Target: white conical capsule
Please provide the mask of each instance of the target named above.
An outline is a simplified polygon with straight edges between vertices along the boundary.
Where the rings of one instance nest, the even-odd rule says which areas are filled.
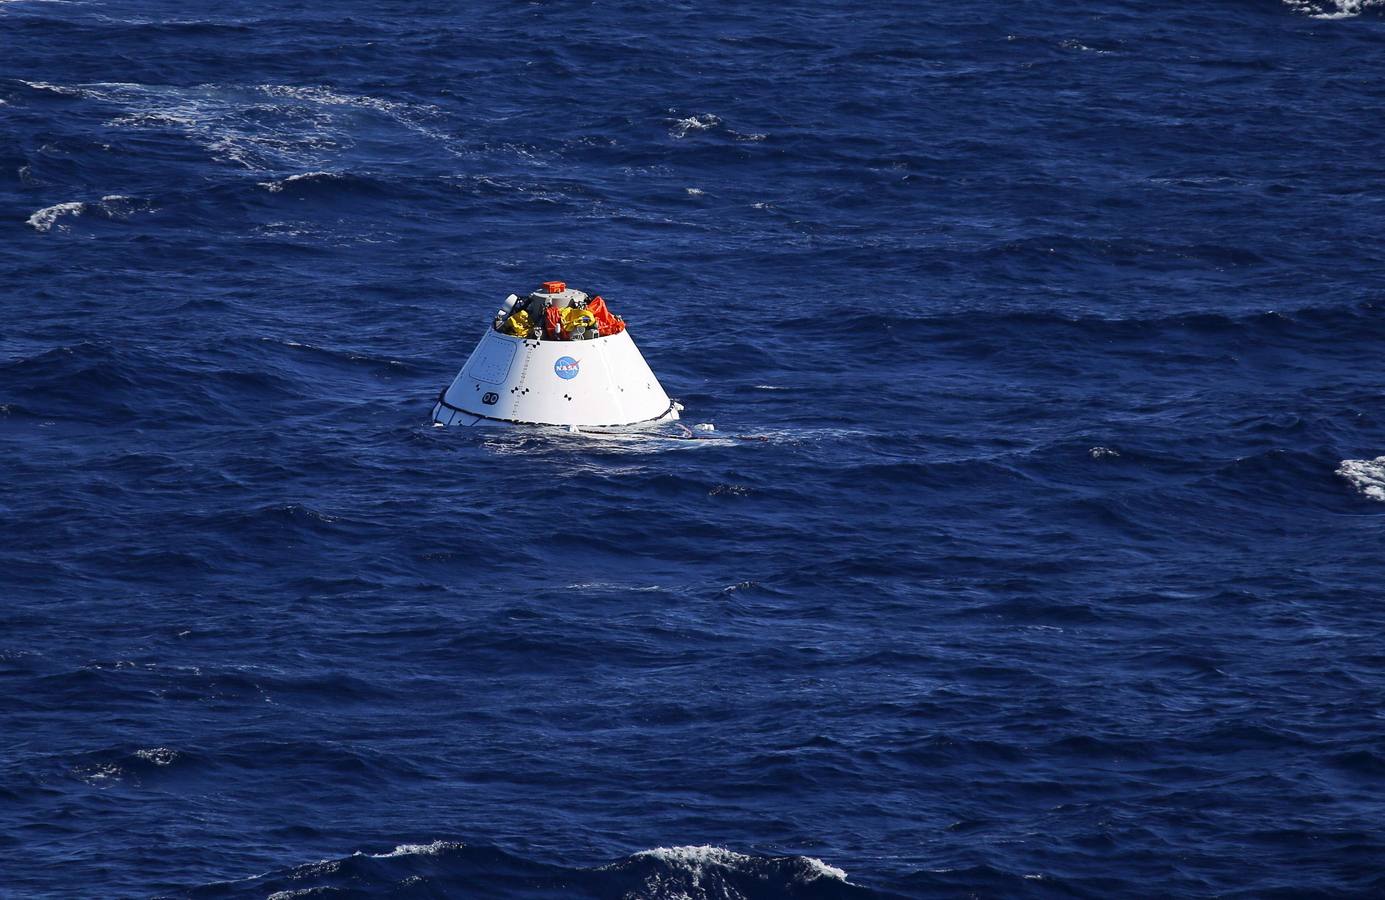
[[[576,342],[535,338],[546,329],[546,318],[541,318],[547,296],[508,299],[501,309],[514,316],[524,309],[531,318],[523,336],[487,328],[469,358],[433,409],[434,420],[444,425],[492,425],[527,424],[600,429],[625,429],[678,420],[679,407],[664,391],[625,329],[606,335],[594,334],[584,315],[572,330]]]

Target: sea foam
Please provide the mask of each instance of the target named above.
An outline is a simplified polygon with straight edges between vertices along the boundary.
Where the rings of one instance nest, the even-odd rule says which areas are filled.
[[[282,192],[287,185],[299,182],[316,181],[328,181],[339,178],[338,174],[322,171],[315,171],[292,175],[280,180],[265,182],[258,182],[258,185],[273,193]]]
[[[1344,19],[1358,16],[1367,10],[1385,5],[1385,0],[1284,0],[1285,4],[1294,11],[1320,19]]]
[[[25,221],[38,232],[47,233],[57,227],[62,231],[67,227],[60,224],[59,220],[66,216],[76,217],[86,215],[96,215],[109,219],[125,219],[138,212],[150,212],[154,210],[150,204],[125,195],[111,194],[102,197],[96,202],[70,201],[56,204],[37,210]]]
[[[437,840],[427,844],[402,844],[397,846],[391,851],[379,854],[370,854],[374,858],[390,858],[414,855],[436,855],[445,851],[461,849],[464,845],[459,842]]]
[[[79,201],[70,201],[53,205],[36,211],[27,219],[27,223],[37,231],[43,233],[49,232],[60,218],[65,215],[80,216],[85,210],[86,204]]]
[[[652,859],[687,869],[696,879],[700,879],[708,870],[717,869],[743,870],[763,859],[710,845],[695,846],[663,847],[637,852],[631,856],[630,860]],[[804,856],[792,858],[802,865],[801,880],[807,882],[825,878],[846,882],[847,874],[844,870],[831,866],[816,858]]]
[[[1349,459],[1340,461],[1335,474],[1345,479],[1360,493],[1366,497],[1381,502],[1385,502],[1385,456],[1380,456],[1373,459]]]

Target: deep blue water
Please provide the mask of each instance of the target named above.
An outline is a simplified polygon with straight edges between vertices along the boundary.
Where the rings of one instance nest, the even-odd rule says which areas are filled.
[[[720,2],[251,3],[15,0],[0,9],[0,897],[246,897],[319,889],[311,897],[731,898],[1364,896],[1385,893],[1385,466],[1385,253],[1385,16],[1370,3],[1251,0],[1168,4]],[[718,430],[698,441],[432,428],[428,413],[505,295],[555,277],[608,298],[685,414]]]

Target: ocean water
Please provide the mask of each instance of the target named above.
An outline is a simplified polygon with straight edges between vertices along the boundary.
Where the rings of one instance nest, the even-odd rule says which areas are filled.
[[[461,897],[478,898],[1341,897],[1385,894],[1385,268],[1385,5],[1361,0],[1039,3],[411,2],[12,0],[0,8],[0,897]],[[428,414],[505,295],[556,278],[606,296],[698,433],[627,438],[432,427]]]

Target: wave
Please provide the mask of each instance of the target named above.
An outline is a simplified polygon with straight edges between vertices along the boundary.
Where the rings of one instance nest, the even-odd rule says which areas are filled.
[[[1284,0],[1286,6],[1293,11],[1319,19],[1340,19],[1356,17],[1370,10],[1385,7],[1385,0]]]
[[[144,784],[149,779],[159,777],[177,764],[186,761],[187,755],[177,750],[160,746],[129,751],[114,749],[84,753],[64,762],[62,766],[67,776],[95,787],[107,787],[119,782],[125,782],[138,786]]]
[[[623,883],[621,896],[679,899],[704,897],[730,900],[814,896],[828,897],[849,896],[836,889],[851,887],[845,872],[810,856],[758,857],[710,846],[687,846],[646,850],[606,867],[602,871],[615,873],[637,885],[633,892]],[[820,889],[809,893],[815,886]]]
[[[660,900],[748,900],[874,898],[886,895],[848,882],[845,871],[808,856],[757,856],[712,846],[661,847],[639,852],[601,867],[567,867],[527,860],[497,848],[437,839],[427,843],[405,843],[385,852],[357,852],[346,858],[324,860],[242,880],[210,884],[190,889],[184,896],[229,898],[315,896],[370,897],[392,889],[406,888],[411,896],[431,896],[593,898]]]
[[[1361,495],[1376,501],[1385,502],[1385,455],[1371,459],[1347,459],[1340,462],[1335,473],[1353,486]]]
[[[349,194],[383,197],[397,197],[397,192],[406,186],[401,182],[386,183],[368,175],[360,175],[347,172],[312,171],[292,175],[279,179],[257,182],[258,186],[272,193],[287,193],[305,195],[319,190],[328,195]]]
[[[254,172],[275,172],[321,166],[355,144],[361,116],[369,116],[446,145],[449,138],[431,124],[439,111],[435,107],[331,90],[326,87],[276,84],[204,84],[189,86],[112,82],[65,84],[28,80],[19,82],[37,92],[110,106],[106,126],[115,131],[174,131],[204,149],[214,160]]]
[[[708,113],[702,113],[676,119],[670,124],[669,135],[675,138],[683,138],[691,132],[711,130],[720,125],[722,120],[714,114]]]
[[[77,217],[87,215],[97,215],[107,219],[125,219],[139,211],[149,211],[153,208],[133,198],[122,195],[107,195],[96,201],[67,201],[37,210],[27,218],[26,223],[41,233],[48,233],[56,226],[60,231],[68,227],[59,223],[65,217]]]
[[[792,874],[792,880],[808,883],[824,878],[848,883],[846,871],[826,864],[817,858],[801,856],[779,857],[756,857],[708,845],[665,848],[661,847],[636,853],[625,862],[607,868],[612,868],[648,860],[655,860],[672,867],[688,870],[695,875],[702,875],[714,870],[785,870]]]
[[[84,213],[86,204],[79,201],[70,201],[53,205],[36,211],[27,219],[27,223],[37,231],[44,233],[50,231],[60,217],[67,215],[78,216]]]
[[[286,187],[296,183],[312,181],[323,182],[329,182],[342,177],[334,173],[318,171],[319,172],[310,172],[293,175],[283,179],[266,182],[259,182],[259,186],[263,187],[272,193],[282,192]]]
[[[667,110],[673,118],[667,120],[669,136],[675,139],[682,139],[694,133],[705,132],[719,132],[738,141],[761,142],[769,136],[763,133],[742,133],[727,127],[719,116],[711,113],[697,113],[683,116],[674,109]]]
[[[276,84],[259,86],[258,90],[271,97],[284,98],[327,106],[352,106],[369,109],[394,115],[409,110],[408,105],[370,96],[345,94],[320,86],[301,86]]]

